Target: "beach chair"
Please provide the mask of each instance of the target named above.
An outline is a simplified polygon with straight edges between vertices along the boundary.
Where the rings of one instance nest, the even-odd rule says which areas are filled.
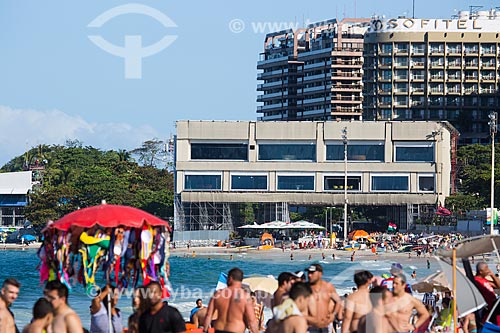
[[[486,320],[481,331],[483,333],[500,333],[500,308],[499,303],[500,305],[500,299],[495,302],[495,303],[493,307],[486,318]]]

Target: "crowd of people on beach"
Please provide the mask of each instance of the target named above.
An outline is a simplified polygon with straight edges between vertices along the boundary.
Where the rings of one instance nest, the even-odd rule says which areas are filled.
[[[314,262],[303,271],[281,272],[278,277],[278,287],[271,300],[272,318],[265,323],[263,316],[263,306],[255,295],[247,291],[242,284],[244,273],[240,268],[233,268],[228,272],[227,287],[216,291],[205,308],[198,298],[187,323],[178,310],[163,300],[164,295],[160,283],[153,281],[134,290],[132,305],[134,310],[125,325],[120,311],[117,307],[119,292],[112,286],[108,285],[98,291],[91,302],[90,311],[91,316],[90,333],[109,333],[111,324],[113,332],[145,333],[178,332],[201,333],[205,332],[226,333],[260,332],[275,333],[329,333],[333,332],[350,333],[441,332],[451,328],[452,312],[454,297],[451,292],[440,293],[428,292],[422,300],[414,297],[401,264],[393,262],[389,274],[383,278],[375,276],[368,270],[354,272],[353,280],[356,286],[351,294],[340,296],[334,285],[323,278],[323,266]],[[66,285],[56,279],[46,283],[42,297],[34,303],[32,321],[22,329],[22,333],[81,333],[86,332],[78,315],[68,304],[69,292]],[[10,308],[18,297],[21,285],[15,278],[8,278],[3,282],[0,294],[0,333],[18,333],[14,315]],[[476,266],[475,282],[491,309],[497,298],[494,290],[500,288],[500,279],[493,273],[485,262],[479,261]],[[462,317],[460,323],[464,333],[477,333],[476,319],[473,314]]]

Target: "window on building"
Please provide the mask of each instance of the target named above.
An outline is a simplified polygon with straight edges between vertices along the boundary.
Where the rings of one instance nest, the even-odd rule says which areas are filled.
[[[384,43],[386,44],[381,44],[380,47],[380,52],[383,53],[392,53],[392,43]]]
[[[277,175],[277,190],[282,190],[303,191],[314,191],[314,175]]]
[[[395,162],[434,162],[434,142],[396,142],[395,145]]]
[[[184,189],[187,190],[210,191],[218,191],[222,190],[222,174],[185,174],[185,182]]]
[[[216,160],[248,160],[248,144],[238,143],[191,143],[191,159]]]
[[[382,70],[381,72],[381,76],[380,78],[384,80],[388,80],[392,79],[392,71],[388,70]]]
[[[344,191],[345,179],[343,175],[335,175],[333,176],[324,176],[324,191]],[[347,191],[361,191],[361,176],[356,176],[348,175],[347,180]]]
[[[266,175],[231,175],[231,190],[267,190],[268,186],[267,177]]]
[[[409,191],[409,175],[372,175],[372,184],[371,191],[390,192],[405,192]]]
[[[312,143],[308,144],[259,144],[259,160],[295,160],[316,161],[316,145]]]
[[[412,43],[412,53],[424,53],[425,49],[425,44],[421,43]]]
[[[355,142],[349,142],[347,146],[347,156],[349,161],[384,161],[384,142],[369,142],[365,143]],[[340,161],[344,160],[344,148],[343,144],[327,144],[327,153],[326,160]]]
[[[418,175],[418,180],[419,192],[435,192],[435,179],[434,175],[430,174],[426,175]]]

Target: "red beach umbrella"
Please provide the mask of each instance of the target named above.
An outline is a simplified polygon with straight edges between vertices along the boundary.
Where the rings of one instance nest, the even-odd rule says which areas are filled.
[[[53,223],[50,227],[65,231],[69,230],[70,226],[76,226],[85,228],[89,228],[95,225],[112,228],[120,226],[126,226],[134,228],[140,228],[146,223],[152,226],[165,226],[170,232],[171,230],[169,223],[157,217],[142,210],[132,207],[120,205],[102,204],[101,205],[80,209],[64,216],[60,219]]]

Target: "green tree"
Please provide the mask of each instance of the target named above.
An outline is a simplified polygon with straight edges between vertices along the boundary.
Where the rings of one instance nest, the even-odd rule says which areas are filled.
[[[43,157],[45,169],[41,173],[43,186],[30,195],[30,202],[26,209],[26,216],[32,223],[41,225],[46,223],[48,219],[55,220],[76,209],[100,204],[103,199],[108,203],[135,206],[166,220],[173,215],[173,175],[164,169],[160,169],[150,166],[140,166],[130,158],[130,154],[126,150],[112,151],[102,151],[93,147],[85,146],[79,141],[71,141],[63,145],[43,146],[43,156],[39,147],[31,149],[21,156],[16,157],[2,167],[0,171],[7,172],[22,171],[27,164],[26,160]]]
[[[165,142],[156,138],[144,142],[141,147],[132,150],[131,153],[133,155],[138,155],[138,160],[143,166],[152,167],[157,167],[165,161],[166,151]]]

